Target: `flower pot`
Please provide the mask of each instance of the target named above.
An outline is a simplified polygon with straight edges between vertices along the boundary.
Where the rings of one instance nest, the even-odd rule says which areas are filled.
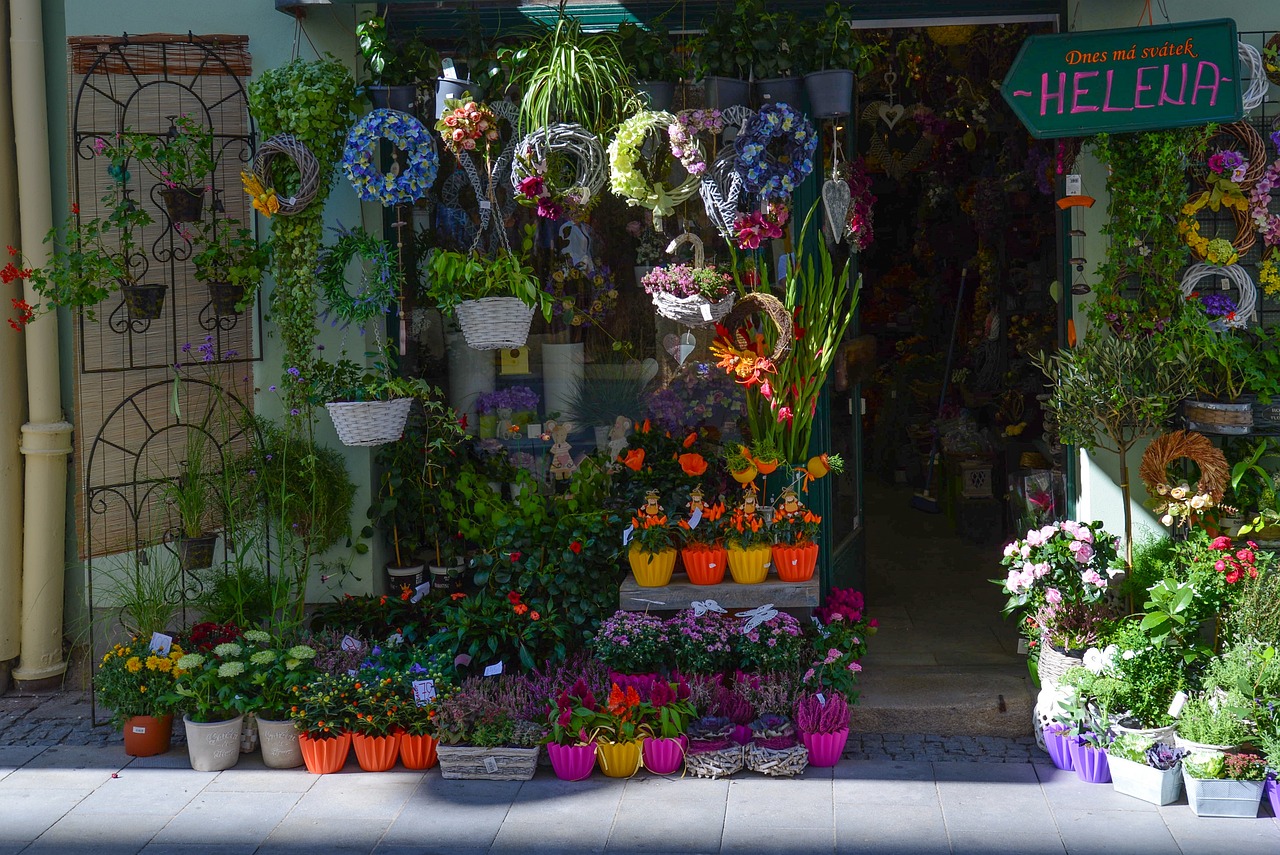
[[[467,79],[441,78],[436,79],[436,88],[434,106],[434,119],[439,120],[448,109],[445,103],[447,99],[461,99],[465,94],[477,101],[481,100],[482,93],[475,83]]]
[[[1234,752],[1240,747],[1238,744],[1230,745],[1200,743],[1186,739],[1180,735],[1175,735],[1174,743],[1176,747],[1185,749],[1194,754],[1208,755],[1223,754]]]
[[[812,578],[815,571],[819,548],[818,543],[808,543],[800,545],[776,544],[772,546],[772,564],[780,580],[786,582],[805,582]]]
[[[413,398],[394,398],[390,400],[358,401],[340,401],[330,402],[325,405],[338,436],[343,445],[354,447],[370,447],[396,442],[402,435],[413,402]]]
[[[244,716],[241,715],[229,720],[206,723],[193,722],[187,715],[183,719],[185,727],[191,767],[197,771],[219,771],[234,767],[240,756],[240,739]]]
[[[1038,660],[1038,672],[1041,685],[1056,684],[1069,668],[1083,665],[1083,650],[1070,650],[1050,644],[1046,638],[1042,637],[1040,647],[1040,654]]]
[[[1108,759],[1114,791],[1157,805],[1165,805],[1174,803],[1180,798],[1182,787],[1181,763],[1168,770],[1161,770],[1121,757],[1112,756]]]
[[[734,106],[748,107],[750,102],[751,86],[749,82],[741,79],[716,76],[709,76],[703,79],[705,98],[705,103],[708,108],[718,109],[722,111]]]
[[[757,99],[761,104],[778,103],[784,103],[800,109],[803,90],[803,79],[799,77],[783,77],[759,80],[755,84]]]
[[[455,315],[467,344],[472,349],[484,351],[521,348],[525,346],[535,310],[516,297],[486,297],[481,299],[461,301],[456,308]]]
[[[801,733],[802,741],[809,753],[809,765],[822,768],[836,766],[840,760],[847,741],[849,730],[845,728],[834,733],[823,733],[819,734]]]
[[[780,464],[779,462],[756,459],[754,465],[759,474],[767,477],[777,470]]]
[[[532,779],[536,771],[540,748],[484,748],[465,745],[450,745],[440,744],[437,750],[441,774],[444,779],[525,781]]]
[[[734,471],[730,473],[734,480],[743,485],[747,484],[754,480],[758,474],[758,470],[753,464],[745,468]]]
[[[417,116],[417,86],[413,84],[391,86],[371,85],[365,87],[365,93],[375,109],[390,109]]]
[[[437,753],[438,741],[433,737],[427,734],[415,735],[405,733],[400,736],[399,748],[401,764],[408,770],[425,770],[434,767],[437,763],[438,758]]]
[[[216,317],[232,317],[239,314],[238,304],[245,299],[245,287],[241,284],[235,284],[228,282],[212,281],[206,283],[214,313]]]
[[[260,745],[264,764],[269,768],[286,769],[299,767],[304,762],[299,743],[299,732],[291,720],[277,720],[264,718],[260,716],[257,719]]]
[[[399,755],[399,734],[380,736],[353,733],[352,742],[360,768],[367,772],[385,772],[394,766]]]
[[[1269,777],[1265,783],[1264,794],[1274,817],[1280,818],[1280,780],[1274,777]]]
[[[628,551],[628,560],[638,585],[642,587],[661,587],[670,583],[675,564],[676,552],[675,548],[666,548],[654,554],[643,550],[638,543],[633,543]]]
[[[386,568],[388,579],[388,590],[390,595],[399,596],[404,586],[414,589],[423,584],[425,568],[424,563],[418,563],[414,565],[399,567],[388,564]]]
[[[1188,802],[1196,816],[1252,818],[1257,816],[1266,781],[1242,781],[1219,779],[1198,779],[1190,776],[1184,765],[1182,773],[1187,792]]]
[[[178,552],[180,568],[186,572],[210,568],[213,562],[217,534],[183,538],[178,540]]]
[[[1077,775],[1082,782],[1095,784],[1108,783],[1111,779],[1108,757],[1105,750],[1094,747],[1078,739],[1069,742],[1073,764]]]
[[[124,747],[125,753],[130,756],[139,757],[152,756],[168,752],[171,746],[172,724],[172,713],[161,716],[134,716],[127,719],[123,725]]]
[[[345,733],[339,736],[315,739],[304,733],[299,733],[300,749],[308,772],[314,774],[328,774],[340,771],[345,764],[351,747],[352,737],[350,733]]]
[[[645,109],[652,111],[669,111],[674,101],[675,83],[663,81],[640,81],[636,87],[637,93],[644,97],[648,105]]]
[[[592,744],[562,745],[555,743],[547,743],[547,752],[554,772],[559,779],[567,781],[582,781],[590,776],[596,764],[596,746]]]
[[[730,545],[727,550],[727,557],[731,576],[736,583],[743,584],[754,584],[762,582],[767,578],[769,565],[771,557],[771,546],[764,544],[745,549]]]
[[[687,748],[687,737],[682,736],[675,738],[651,738],[644,741],[642,750],[643,762],[646,769],[656,774],[666,775],[675,773],[681,767]]]
[[[681,549],[681,555],[686,573],[690,582],[696,585],[715,585],[723,581],[727,567],[727,551],[721,546],[693,545]]]
[[[809,100],[811,115],[818,119],[846,116],[851,113],[856,82],[856,77],[852,71],[842,69],[815,72],[805,75],[804,81],[805,90]]]
[[[1170,744],[1174,742],[1176,729],[1175,725],[1153,728],[1137,728],[1126,726],[1119,721],[1113,720],[1111,724],[1111,731],[1117,736],[1125,734],[1131,734],[1148,740]]]
[[[584,345],[580,342],[564,344],[544,343],[542,348],[543,384],[544,388],[543,403],[545,412],[569,413],[572,409],[571,404],[584,379]]]
[[[201,220],[206,190],[202,187],[166,187],[159,190],[167,215],[172,223],[186,223],[195,222]]]
[[[611,742],[597,742],[595,747],[597,759],[601,770],[606,776],[616,778],[625,778],[633,776],[639,768],[642,748],[639,740],[619,743]]]
[[[1231,402],[1225,403],[1188,399],[1183,402],[1183,414],[1186,420],[1188,430],[1219,435],[1247,435],[1253,431],[1253,402]]]
[[[163,284],[131,284],[122,286],[121,290],[123,299],[131,320],[156,320],[160,318],[162,313],[167,286]]]
[[[1073,771],[1074,763],[1070,748],[1073,737],[1067,732],[1068,728],[1062,725],[1052,725],[1042,730],[1046,749],[1054,766],[1062,771]]]

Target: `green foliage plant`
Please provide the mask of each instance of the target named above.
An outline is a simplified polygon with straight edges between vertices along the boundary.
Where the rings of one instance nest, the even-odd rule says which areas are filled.
[[[250,688],[252,677],[250,654],[245,645],[237,642],[223,642],[206,653],[188,652],[177,661],[177,667],[181,670],[174,687],[175,693],[183,699],[182,704],[193,721],[204,723],[229,720],[251,709],[253,693]]]
[[[122,567],[114,567],[103,571],[105,599],[114,604],[113,614],[128,634],[149,639],[152,633],[171,630],[179,609],[182,582],[179,568],[172,552],[164,548],[141,549]]]
[[[705,33],[694,42],[694,64],[698,80],[710,76],[719,76],[745,80],[752,79],[753,69],[759,58],[777,49],[777,36],[769,22],[769,15],[762,0],[745,0],[744,2],[718,3],[712,17],[707,21]]]
[[[625,67],[630,70],[635,80],[643,82],[679,82],[680,68],[673,51],[673,45],[666,27],[659,21],[645,26],[637,23],[623,22],[619,24],[616,33],[618,51]]]
[[[248,648],[250,705],[255,713],[270,720],[286,720],[295,698],[294,688],[305,686],[319,674],[313,664],[316,653],[315,647],[305,644],[288,644],[281,638],[260,630],[248,630],[241,641]]]
[[[1193,695],[1184,705],[1178,718],[1177,731],[1180,738],[1200,744],[1234,746],[1246,741],[1250,735],[1249,728],[1240,719],[1234,710],[1246,705],[1237,694],[1229,692],[1226,698],[1213,698],[1206,694]]]
[[[177,476],[162,485],[162,494],[177,513],[183,537],[198,538],[204,536],[208,530],[210,512],[214,504],[213,483],[215,472],[211,470],[211,462],[208,458],[210,439],[203,429],[192,426],[187,429],[184,457],[180,464]]]
[[[412,85],[427,81],[438,76],[441,66],[439,53],[417,34],[403,40],[393,40],[388,36],[386,18],[375,14],[356,25],[357,43],[371,79],[363,85],[391,86]]]
[[[242,306],[250,304],[270,263],[271,253],[271,242],[259,244],[251,231],[234,218],[219,220],[202,220],[188,226],[194,233],[198,250],[191,259],[197,279],[206,283],[223,282],[244,288],[244,296],[238,303]]]
[[[846,7],[838,3],[828,3],[820,20],[804,22],[812,37],[799,53],[801,61],[810,63],[809,71],[844,69],[851,70],[860,77],[869,73],[877,60],[884,55],[884,47],[877,43],[865,42],[859,38],[859,31],[851,26],[852,21],[846,12]]]
[[[290,706],[290,717],[300,732],[313,739],[322,739],[340,736],[351,728],[355,720],[356,708],[355,677],[345,674],[319,673],[305,684],[291,687],[293,702]]]
[[[186,113],[172,119],[168,132],[159,135],[125,131],[124,144],[143,168],[166,187],[205,190],[210,189],[210,183],[216,164],[212,131],[201,122]]]
[[[550,297],[541,287],[533,268],[524,259],[533,244],[532,238],[526,233],[521,253],[501,252],[491,257],[475,252],[460,252],[438,248],[432,255],[428,267],[431,281],[425,293],[445,315],[453,315],[459,302],[489,297],[512,296],[539,310],[546,320],[550,321],[552,309]]]

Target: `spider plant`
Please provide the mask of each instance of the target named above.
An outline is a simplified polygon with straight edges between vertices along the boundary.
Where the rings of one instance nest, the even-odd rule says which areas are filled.
[[[587,33],[578,19],[564,15],[563,4],[554,27],[541,28],[534,32],[526,47],[501,51],[501,59],[514,67],[512,81],[521,90],[520,123],[522,131],[529,132],[559,122],[577,123],[600,136],[607,136],[628,116],[639,108],[639,101],[629,82],[631,75],[620,51],[616,34],[611,32]]]

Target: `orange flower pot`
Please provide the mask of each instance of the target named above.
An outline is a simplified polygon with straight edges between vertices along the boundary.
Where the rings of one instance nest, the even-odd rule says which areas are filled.
[[[772,564],[780,580],[786,582],[804,582],[812,578],[815,570],[819,547],[815,542],[799,545],[775,544],[772,548]]]
[[[352,744],[352,737],[350,733],[345,733],[339,736],[315,740],[304,733],[299,733],[299,743],[306,768],[311,774],[325,774],[334,773],[341,770],[345,764]]]
[[[137,757],[146,757],[166,753],[171,748],[172,713],[157,717],[147,716],[134,716],[127,719],[123,726],[124,748],[127,755]]]
[[[715,585],[723,581],[727,567],[727,554],[725,548],[718,546],[695,545],[681,549],[681,557],[690,582],[696,585]]]
[[[360,768],[367,772],[381,772],[389,770],[394,766],[399,755],[400,735],[374,736],[356,733],[351,737]]]
[[[674,569],[677,553],[674,548],[668,548],[656,553],[644,552],[638,544],[632,544],[628,552],[629,564],[639,586],[644,587],[660,587],[669,584]]]
[[[434,767],[437,763],[437,749],[438,741],[429,735],[424,734],[417,736],[406,734],[401,734],[400,741],[400,761],[405,768],[411,770],[425,770]]]
[[[760,475],[768,476],[769,475],[776,471],[780,464],[777,462],[768,462],[757,459],[753,462]]]
[[[735,546],[728,546],[727,555],[730,573],[734,581],[740,584],[755,584],[763,582],[767,578],[769,564],[771,557],[771,547],[767,545],[760,545],[745,549]]]

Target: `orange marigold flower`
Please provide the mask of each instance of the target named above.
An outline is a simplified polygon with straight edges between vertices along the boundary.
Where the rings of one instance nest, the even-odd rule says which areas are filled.
[[[700,476],[706,472],[708,464],[704,457],[698,453],[686,453],[680,455],[678,459],[682,470],[687,476]]]

